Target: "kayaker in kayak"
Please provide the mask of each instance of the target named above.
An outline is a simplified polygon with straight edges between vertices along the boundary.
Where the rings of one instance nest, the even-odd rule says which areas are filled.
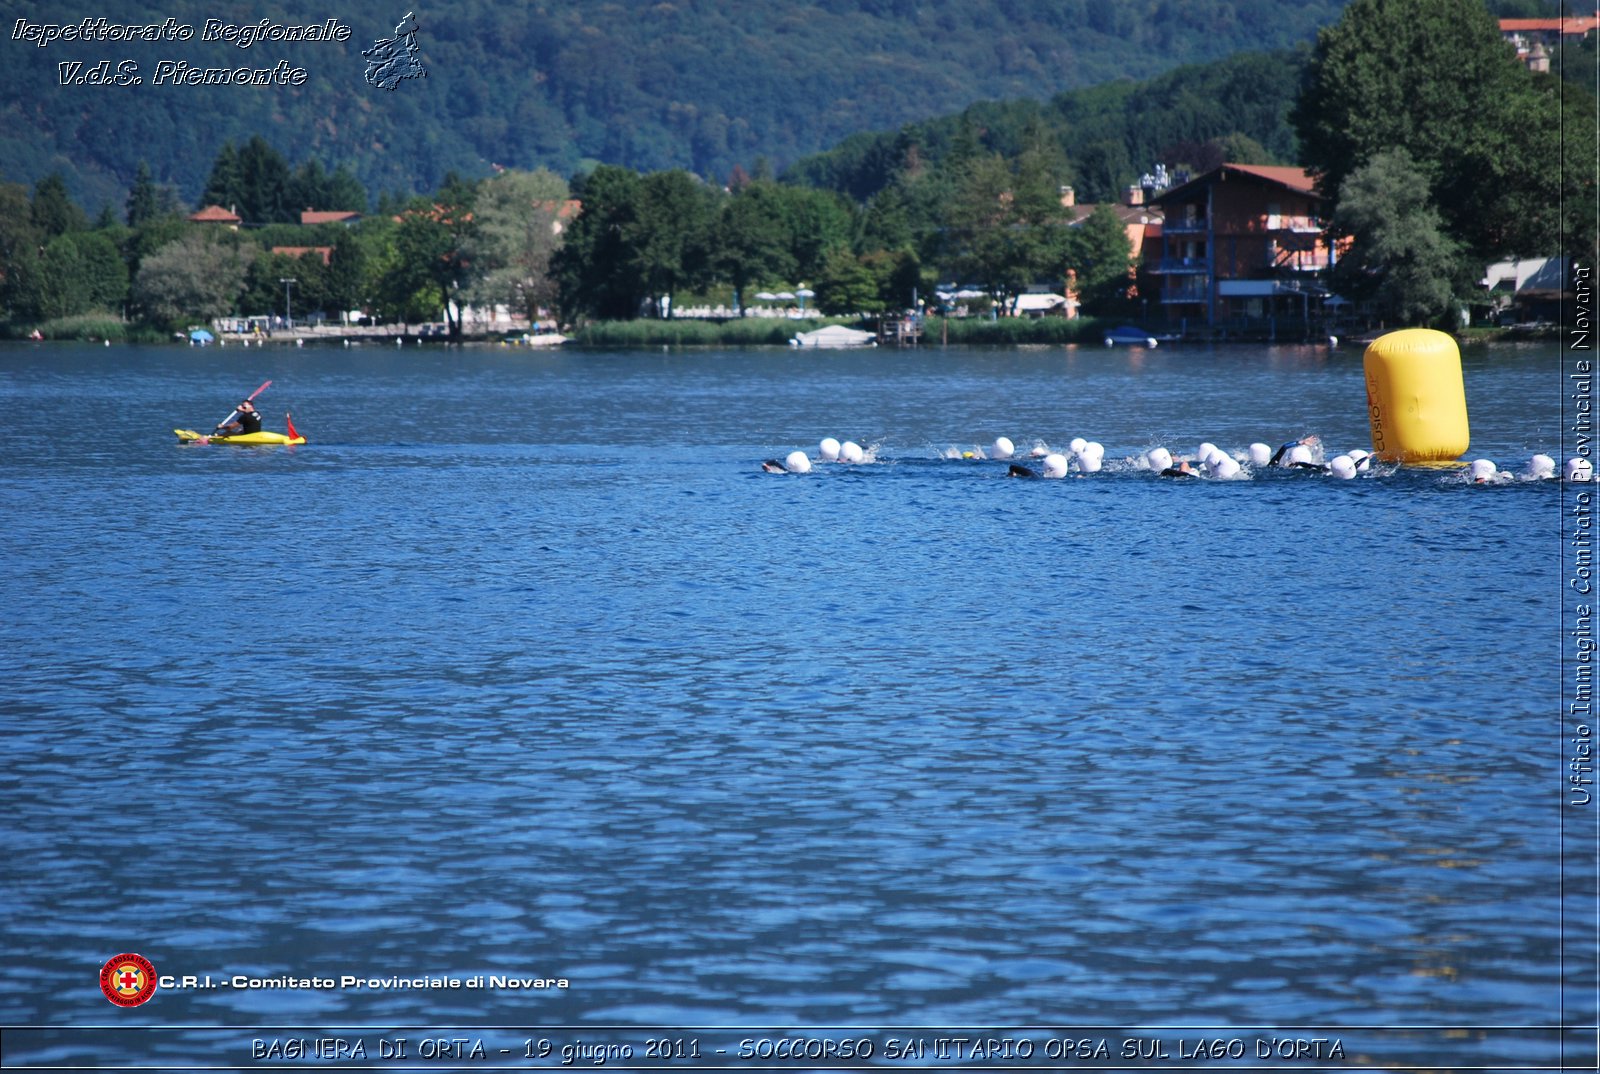
[[[221,435],[247,434],[260,432],[262,427],[261,417],[250,400],[246,399],[238,404],[236,420],[216,426],[216,432]]]

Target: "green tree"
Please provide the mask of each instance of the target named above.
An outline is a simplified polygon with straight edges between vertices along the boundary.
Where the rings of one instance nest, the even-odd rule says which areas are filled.
[[[582,211],[565,233],[562,245],[551,261],[559,286],[561,307],[566,318],[585,316],[606,319],[629,319],[637,316],[649,290],[637,273],[638,258],[633,248],[642,179],[634,170],[608,165],[601,165],[582,178],[573,193],[582,203]]]
[[[1352,0],[1337,24],[1321,32],[1291,119],[1302,144],[1303,159],[1318,176],[1319,188],[1336,212],[1346,177],[1390,148],[1405,148],[1449,232],[1478,261],[1551,252],[1557,248],[1560,163],[1559,112],[1551,78],[1541,83],[1515,59],[1480,0]]]
[[[32,223],[47,238],[87,230],[88,222],[85,212],[71,199],[61,172],[55,172],[36,183],[31,206]]]
[[[223,144],[214,161],[201,197],[200,208],[215,205],[237,212],[243,200],[243,185],[238,151],[230,140]]]
[[[330,313],[336,312],[340,315],[367,307],[372,302],[370,241],[365,232],[347,231],[334,246],[326,274],[327,299]]]
[[[920,262],[915,253],[909,250],[884,251],[880,250],[862,254],[861,261],[873,275],[877,289],[877,305],[867,308],[904,310],[914,308],[923,284]]]
[[[302,210],[366,212],[367,196],[364,188],[351,172],[347,164],[341,164],[330,175],[318,160],[312,159],[301,164],[286,178],[284,198],[288,222],[298,222]]]
[[[128,292],[127,269],[115,244],[106,235],[90,232],[77,232],[57,236],[49,241],[36,257],[25,259],[16,266],[13,297],[15,315],[23,319],[46,320],[72,316],[93,310],[118,311]]]
[[[292,219],[298,221],[300,212],[304,210],[327,210],[330,185],[330,179],[319,161],[312,159],[303,163],[290,174],[285,182],[284,195],[285,204]]]
[[[247,271],[243,290],[238,300],[239,309],[248,314],[280,314],[291,317],[298,323],[313,313],[326,310],[329,306],[328,267],[323,265],[321,257],[315,250],[299,256],[262,250],[256,252]],[[284,285],[283,279],[294,279],[294,284]]]
[[[561,231],[571,223],[564,219],[568,202],[568,184],[546,168],[532,172],[509,170],[483,182],[478,190],[475,213],[476,235],[471,257],[479,270],[471,300],[476,304],[503,304],[523,312],[533,323],[544,309],[554,307],[560,294],[551,272],[551,260],[561,243]]]
[[[713,193],[687,171],[674,170],[647,174],[639,183],[637,208],[632,224],[632,233],[625,236],[634,260],[633,272],[652,299],[664,297],[669,317],[673,306],[672,298],[680,288],[704,285],[709,277],[716,205]]]
[[[198,231],[193,231],[145,258],[134,281],[132,299],[148,320],[169,327],[221,317],[235,310],[254,251],[253,245],[233,242]]]
[[[162,205],[161,189],[155,184],[148,163],[142,159],[138,164],[135,178],[126,203],[126,219],[129,227],[139,227],[147,221],[159,215],[169,207]]]
[[[1113,313],[1120,300],[1125,298],[1132,279],[1131,243],[1125,226],[1112,208],[1102,203],[1068,233],[1065,255],[1065,268],[1076,280],[1075,286],[1086,313]]]
[[[87,309],[119,311],[128,296],[130,278],[127,265],[117,244],[109,233],[91,232],[76,237],[83,291]]]
[[[785,185],[777,188],[783,203],[782,217],[789,234],[789,244],[793,265],[791,279],[813,278],[821,268],[826,252],[838,246],[849,245],[856,229],[856,225],[850,205],[839,195],[833,192]]]
[[[299,209],[288,201],[290,172],[284,158],[259,135],[254,135],[238,154],[239,194],[237,213],[248,223],[297,222]]]
[[[1563,81],[1559,90],[1561,101],[1561,148],[1563,157],[1560,205],[1566,212],[1561,224],[1564,242],[1563,252],[1572,257],[1587,258],[1592,264],[1600,245],[1600,185],[1595,162],[1600,159],[1600,127],[1594,119],[1600,109],[1593,94],[1576,83]],[[1586,40],[1592,42],[1597,35],[1591,34]]]
[[[1031,281],[1031,271],[1021,264],[1009,211],[1012,177],[1006,162],[997,155],[974,158],[964,166],[957,195],[949,205],[947,215],[951,262],[960,278],[978,283],[994,295],[1018,291]]]
[[[1443,217],[1431,201],[1420,169],[1405,149],[1397,148],[1379,153],[1346,177],[1333,221],[1335,232],[1352,236],[1352,244],[1335,267],[1332,283],[1338,292],[1351,300],[1372,302],[1380,316],[1392,324],[1448,326],[1454,310],[1454,282],[1462,278],[1463,266],[1458,245],[1446,234]]]
[[[879,291],[879,280],[870,267],[844,247],[836,247],[829,252],[816,276],[816,302],[818,310],[827,315],[846,315],[883,309]]]
[[[474,189],[469,185],[450,175],[434,200],[418,199],[401,217],[394,239],[396,257],[384,285],[390,305],[407,311],[406,316],[419,311],[417,296],[429,296],[432,309],[446,317],[452,337],[460,336],[460,299],[474,287],[476,267],[470,254],[476,239],[476,226],[473,215]],[[425,304],[420,311],[432,315]]]
[[[49,240],[37,257],[24,260],[17,265],[13,296],[15,313],[19,318],[29,321],[41,321],[74,315],[87,308],[87,299],[81,282],[78,249],[71,235],[59,235]]]
[[[966,165],[959,189],[949,209],[949,233],[954,246],[953,266],[963,278],[978,282],[1005,302],[1043,278],[1058,280],[1065,254],[1069,216],[1059,199],[1059,186],[1047,156],[1025,152],[1015,171],[997,154],[976,158]]]
[[[17,296],[17,284],[23,271],[22,262],[37,258],[42,251],[43,235],[33,223],[31,205],[27,188],[17,183],[0,183],[0,314],[10,319]]]
[[[862,213],[856,248],[863,251],[911,249],[915,243],[907,200],[900,186],[894,185],[885,188],[872,197]]]
[[[719,275],[733,286],[741,317],[747,304],[751,287],[770,282],[793,280],[798,267],[792,247],[792,238],[785,213],[786,203],[784,192],[771,180],[750,181],[724,203],[717,226],[715,262]]]
[[[333,211],[367,212],[368,207],[368,195],[366,189],[350,169],[348,164],[340,163],[328,178],[324,193],[324,203],[317,208]]]
[[[189,233],[195,227],[178,211],[174,210],[148,219],[139,226],[131,229],[123,236],[122,253],[129,268],[130,278],[136,277],[140,266],[145,258]]]

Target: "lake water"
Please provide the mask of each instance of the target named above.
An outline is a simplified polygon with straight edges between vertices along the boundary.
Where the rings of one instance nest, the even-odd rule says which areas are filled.
[[[1553,1068],[1592,1060],[1594,997],[1594,814],[1565,801],[1562,519],[1580,492],[1551,481],[1472,486],[1452,471],[1386,468],[1351,481],[1286,471],[1230,482],[1164,480],[1122,462],[1157,443],[1186,454],[1204,439],[1233,450],[1316,432],[1332,451],[1369,446],[1359,347],[925,349],[869,352],[85,347],[0,347],[0,727],[5,734],[0,929],[9,963],[1,1011],[6,1064],[261,1068],[252,1048],[332,1036],[377,1052],[408,1036],[406,1070],[425,1067],[424,1037],[476,1039],[488,1054],[456,1067],[559,1065],[563,1049],[607,1048],[610,1068],[651,1066],[667,1038],[683,1067],[1005,1066],[937,1040],[1011,1039],[1015,1066],[1158,1066]],[[1472,452],[1516,470],[1536,451],[1561,457],[1564,387],[1556,344],[1466,351]],[[1107,446],[1106,471],[1060,481],[1007,480],[1003,462],[944,459],[1005,434],[1022,447],[1086,436]],[[207,428],[268,377],[260,408],[279,430],[287,410],[310,443],[295,449],[178,446],[173,427]],[[774,476],[759,466],[829,435],[875,447],[875,463]],[[175,983],[127,1010],[101,995],[101,965],[131,951]],[[865,1040],[873,1054],[823,1057],[819,1041]],[[1246,1058],[1186,1059],[1213,1038]]]

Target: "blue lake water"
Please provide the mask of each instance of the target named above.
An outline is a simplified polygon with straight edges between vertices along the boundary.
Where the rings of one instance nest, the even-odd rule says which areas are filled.
[[[1331,450],[1369,446],[1359,347],[961,348],[869,352],[87,347],[0,347],[0,727],[4,732],[1,931],[9,964],[0,1024],[43,1028],[7,1033],[6,1064],[231,1063],[274,1027],[546,1028],[543,1039],[636,1040],[625,1027],[688,1027],[719,1064],[759,1027],[878,1027],[910,1027],[1035,1027],[1037,1066],[1050,1039],[1125,1040],[1342,1037],[1344,1065],[1527,1066],[1594,1054],[1594,1037],[1549,1028],[1594,1021],[1591,916],[1593,846],[1563,831],[1562,518],[1571,491],[1552,481],[1473,486],[1451,471],[1387,469],[1347,482],[1295,471],[1230,482],[1163,480],[1122,462],[1159,443],[1181,453],[1317,434]],[[1472,452],[1511,469],[1561,448],[1563,383],[1554,344],[1466,351]],[[1086,436],[1107,446],[1106,471],[1061,481],[1007,480],[1003,463],[943,459],[1005,434],[1022,447]],[[119,952],[141,952],[163,976],[362,979],[363,987],[172,987],[125,1011],[101,995],[100,965]],[[287,410],[310,443],[294,449],[178,446],[173,427],[208,428],[267,377],[260,408],[280,430]],[[759,466],[829,435],[875,447],[877,462],[773,476]],[[385,986],[381,980],[478,976],[565,979],[566,987]]]

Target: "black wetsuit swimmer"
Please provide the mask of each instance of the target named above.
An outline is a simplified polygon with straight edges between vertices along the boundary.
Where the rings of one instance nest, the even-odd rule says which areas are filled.
[[[1037,478],[1041,475],[1029,468],[1019,464],[1013,463],[1009,465],[1007,477],[1033,478]]]
[[[1302,444],[1309,445],[1318,441],[1317,437],[1309,436],[1304,438],[1288,442],[1280,446],[1269,461],[1269,467],[1277,467],[1285,455],[1294,448]],[[1310,462],[1294,461],[1287,464],[1284,468],[1294,468],[1305,469],[1320,472],[1328,472],[1330,468],[1326,465]]]

